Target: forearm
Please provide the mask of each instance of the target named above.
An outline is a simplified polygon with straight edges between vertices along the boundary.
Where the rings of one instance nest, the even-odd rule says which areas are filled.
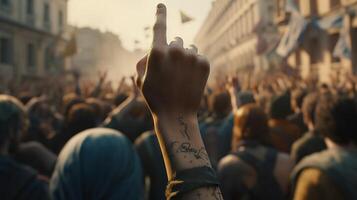
[[[136,101],[137,100],[133,97],[130,97],[126,100],[112,111],[109,115],[104,122],[104,126],[108,126],[114,118],[118,121],[123,118],[123,117],[128,115],[128,114],[132,109]]]
[[[233,111],[239,110],[238,109],[237,94],[238,93],[234,90],[230,90],[229,92],[231,101],[231,103]]]
[[[99,81],[96,86],[95,89],[91,92],[90,97],[98,97],[100,95],[102,88],[103,83],[100,81]]]
[[[165,163],[167,174],[170,181],[176,172],[199,167],[211,167],[210,161],[202,140],[199,130],[197,119],[195,115],[188,116],[179,114],[172,114],[168,115],[164,115],[159,117],[154,117],[155,128],[159,140]],[[219,188],[217,187],[203,187],[184,194],[181,198],[184,199],[222,199]]]

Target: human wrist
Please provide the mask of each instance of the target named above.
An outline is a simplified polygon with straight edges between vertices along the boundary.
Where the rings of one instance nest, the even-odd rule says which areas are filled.
[[[154,117],[155,129],[158,135],[162,147],[165,147],[165,151],[162,152],[169,157],[170,163],[171,171],[175,172],[176,171],[198,167],[205,166],[211,166],[209,159],[200,134],[198,125],[197,116],[190,114],[187,115],[183,114],[172,114],[167,115],[155,115]]]

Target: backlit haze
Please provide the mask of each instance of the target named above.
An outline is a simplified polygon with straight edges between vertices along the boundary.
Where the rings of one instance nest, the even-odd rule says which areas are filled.
[[[194,37],[204,20],[211,6],[211,0],[125,0],[69,0],[69,23],[78,26],[89,26],[93,28],[97,28],[103,31],[111,31],[118,34],[125,48],[132,50],[136,48],[147,49],[150,45],[152,38],[152,30],[145,31],[144,28],[153,24],[156,5],[161,2],[166,4],[168,11],[168,39],[170,40],[176,36],[181,36],[185,41],[186,45],[193,43]],[[189,16],[195,19],[187,24],[181,24],[179,10],[183,11]],[[133,42],[137,40],[141,42],[137,44]]]

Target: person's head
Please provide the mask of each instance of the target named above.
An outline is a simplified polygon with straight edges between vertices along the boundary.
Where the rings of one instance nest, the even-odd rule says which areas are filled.
[[[287,118],[292,112],[290,102],[290,97],[289,93],[284,93],[284,94],[273,98],[272,102],[271,102],[269,110],[270,116],[270,118],[274,119],[283,120]]]
[[[80,103],[84,103],[84,99],[83,99],[74,93],[69,93],[65,95],[64,96],[62,100],[63,104],[63,115],[66,116],[68,115],[68,113],[72,107],[73,106]]]
[[[89,98],[85,100],[86,104],[90,105],[92,108],[94,112],[96,117],[98,118],[96,119],[98,123],[100,123],[105,119],[104,112],[104,102],[98,99],[94,98]]]
[[[292,110],[296,113],[300,112],[302,107],[303,101],[307,93],[306,90],[300,89],[296,89],[292,91],[291,96],[291,106]]]
[[[85,103],[80,103],[73,106],[72,107],[69,111],[68,115],[66,119],[66,124],[67,134],[73,135],[78,133],[87,129],[96,127],[97,123],[97,119],[96,114],[93,108],[89,105]]]
[[[212,104],[212,110],[215,115],[220,118],[222,118],[226,116],[230,113],[232,109],[230,97],[229,93],[225,92],[223,92],[213,95]]]
[[[351,99],[335,96],[330,95],[332,94],[325,94],[320,96],[319,101],[317,105],[316,112],[316,128],[322,135],[330,140],[336,144],[341,145],[348,145],[352,143],[357,144],[357,125],[356,121],[357,117],[357,106],[355,101]]]
[[[304,98],[302,106],[303,119],[306,126],[309,127],[310,131],[312,129],[314,129],[315,123],[315,114],[316,108],[318,101],[318,93],[314,92],[309,94]]]
[[[36,97],[30,100],[26,106],[27,112],[30,122],[29,130],[28,130],[27,134],[23,135],[23,140],[30,140],[35,138],[38,139],[40,138],[47,139],[54,135],[55,130],[54,129],[53,125],[55,122],[55,115],[54,113],[51,109],[48,101],[46,98]]]
[[[113,199],[142,199],[143,192],[142,171],[139,159],[130,142],[125,136],[115,130],[102,128],[96,128],[87,130],[78,134],[67,143],[60,154],[52,177],[50,183],[50,192],[53,199],[74,199],[78,200]]]
[[[233,132],[232,147],[234,151],[240,141],[245,140],[251,140],[256,141],[263,144],[267,142],[268,133],[269,131],[268,122],[268,118],[264,111],[258,105],[254,104],[247,104],[237,110],[234,114],[234,125]]]
[[[21,135],[27,127],[27,119],[24,106],[21,102],[14,97],[6,95],[0,95],[0,143],[1,153],[6,153],[16,146],[19,140]]]

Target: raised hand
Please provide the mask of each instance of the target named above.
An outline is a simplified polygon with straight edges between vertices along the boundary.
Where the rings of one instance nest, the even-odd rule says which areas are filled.
[[[187,49],[183,48],[183,40],[178,37],[171,43],[167,45],[166,32],[166,7],[162,4],[157,5],[156,21],[154,27],[154,37],[151,51],[141,60],[137,63],[137,83],[153,115],[156,134],[159,140],[160,146],[164,159],[168,177],[170,184],[188,184],[185,186],[192,187],[195,183],[205,181],[199,178],[190,183],[177,181],[175,174],[185,171],[198,169],[204,175],[207,171],[202,172],[201,169],[211,169],[211,165],[199,131],[197,116],[197,112],[209,74],[209,64],[207,60],[197,54],[198,50],[193,46]],[[223,199],[217,184],[205,182],[206,186],[202,186],[196,187],[174,199],[183,199],[187,200],[194,199]],[[168,199],[175,195],[181,191],[169,191]]]
[[[141,60],[137,66],[138,74],[138,78],[137,82],[153,114],[157,115],[165,113],[188,114],[196,114],[209,73],[209,64],[207,60],[201,56],[197,55],[197,48],[193,46],[184,50],[182,39],[178,37],[168,45],[166,38],[166,8],[163,4],[159,4],[157,8],[156,18],[156,22],[154,26],[154,35],[152,48],[148,55]]]
[[[103,72],[99,71],[98,73],[99,81],[100,83],[104,83],[104,82],[106,79],[107,75],[107,71],[101,71]]]

